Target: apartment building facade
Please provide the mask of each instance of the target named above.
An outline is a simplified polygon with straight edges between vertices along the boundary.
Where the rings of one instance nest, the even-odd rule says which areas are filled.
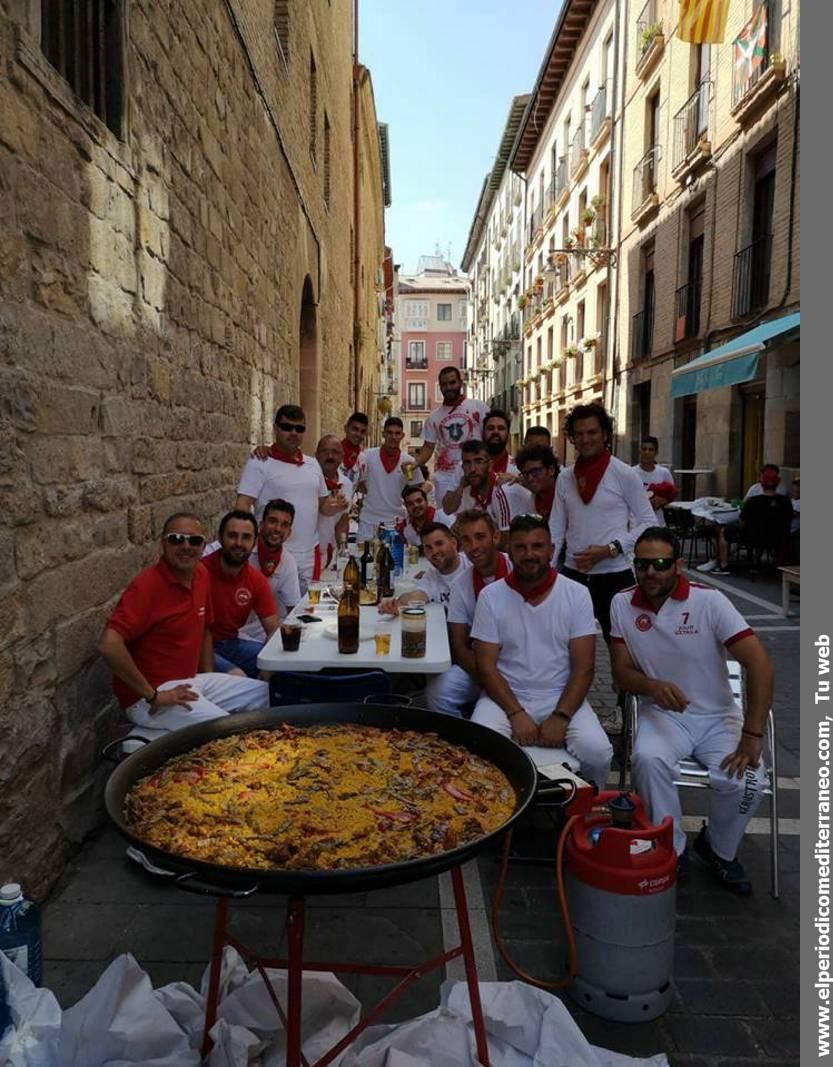
[[[577,402],[605,401],[611,379],[608,325],[611,299],[616,283],[615,237],[618,213],[618,158],[616,150],[615,117],[619,80],[618,41],[614,0],[600,3],[570,0],[563,6],[514,146],[510,167],[526,177],[523,284],[519,301],[523,314],[522,362],[516,383],[521,404],[522,428],[541,423],[552,432],[554,447],[562,460],[571,456],[564,430],[566,415]]]
[[[512,415],[510,446],[516,447],[520,439],[521,425],[516,382],[521,361],[521,312],[519,304],[523,283],[523,256],[525,224],[524,182],[508,166],[511,150],[530,97],[523,93],[512,100],[492,168],[485,178],[469,233],[461,267],[471,278],[466,374],[468,393]]]
[[[399,336],[399,413],[403,420],[407,447],[416,447],[421,443],[423,423],[429,412],[442,401],[437,377],[443,368],[453,366],[463,370],[465,359],[467,332],[468,279],[457,272],[441,255],[420,257],[416,275],[400,274],[396,302],[396,319]]]
[[[800,465],[798,425],[799,387],[799,91],[798,5],[772,0],[730,0],[724,44],[691,46],[677,37],[678,4],[672,0],[643,0],[627,4],[622,218],[619,277],[612,328],[618,337],[617,376],[614,404],[620,455],[635,460],[640,436],[649,432],[660,439],[660,458],[680,471],[698,471],[680,477],[686,497],[714,492],[737,497],[755,480],[762,461],[778,463],[789,477]]]

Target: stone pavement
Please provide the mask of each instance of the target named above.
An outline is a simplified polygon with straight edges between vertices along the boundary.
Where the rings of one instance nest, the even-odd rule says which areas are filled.
[[[666,1051],[673,1067],[740,1067],[747,1064],[798,1067],[797,927],[798,923],[798,765],[797,620],[784,621],[777,612],[779,595],[756,585],[755,596],[772,601],[771,612],[740,595],[748,590],[738,581],[732,596],[759,632],[775,662],[781,793],[781,900],[769,896],[769,845],[764,806],[741,853],[754,882],[754,896],[740,901],[714,885],[707,871],[693,859],[690,879],[679,890],[673,1004],[663,1018],[643,1024],[612,1024],[568,1005],[588,1038],[596,1044],[637,1056]],[[130,950],[157,985],[180,978],[198,985],[211,945],[213,900],[184,893],[151,878],[124,859],[124,844],[109,827],[83,849],[44,910],[45,983],[66,1007],[86,992],[113,957]],[[447,876],[389,890],[309,899],[306,943],[310,957],[408,963],[440,952],[455,931]],[[564,955],[551,868],[511,864],[500,923],[510,953],[519,965],[545,981],[561,977]],[[496,853],[483,855],[465,871],[481,979],[513,978],[491,943],[487,910],[497,873]],[[259,896],[232,906],[232,931],[262,951],[282,952],[284,899]],[[423,977],[385,1016],[385,1022],[408,1018],[437,1006],[442,971]],[[591,702],[614,727],[615,704],[605,652],[601,649]],[[385,978],[344,978],[345,982],[366,1005],[391,987]],[[693,829],[706,806],[702,792],[687,790],[683,801]],[[543,847],[553,849],[552,834],[543,834]]]

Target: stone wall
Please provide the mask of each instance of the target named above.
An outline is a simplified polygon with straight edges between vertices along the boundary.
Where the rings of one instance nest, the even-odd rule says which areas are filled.
[[[116,724],[107,671],[93,652],[103,621],[125,582],[156,555],[155,540],[165,515],[180,507],[194,508],[212,523],[233,501],[237,477],[251,442],[268,438],[275,405],[301,397],[300,324],[304,286],[312,342],[306,346],[305,403],[339,428],[350,409],[348,355],[353,327],[348,244],[352,207],[350,158],[351,24],[349,5],[317,0],[292,6],[288,56],[276,48],[268,0],[160,5],[142,0],[130,3],[126,37],[126,102],[121,140],[81,103],[39,50],[38,27],[26,22],[30,4],[0,0],[0,618],[0,725],[4,757],[0,766],[0,877],[24,880],[30,892],[43,893],[59,873],[69,849],[101,818],[99,746]],[[314,167],[310,154],[309,53],[316,57],[319,144],[325,107],[330,120],[333,185],[329,211],[324,206],[321,155]]]

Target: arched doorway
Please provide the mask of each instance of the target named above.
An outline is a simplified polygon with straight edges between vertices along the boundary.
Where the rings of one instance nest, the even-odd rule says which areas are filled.
[[[300,403],[304,410],[306,418],[307,432],[305,438],[305,450],[310,453],[314,450],[320,435],[320,373],[317,337],[317,307],[311,278],[308,274],[304,279],[300,313],[300,391]]]

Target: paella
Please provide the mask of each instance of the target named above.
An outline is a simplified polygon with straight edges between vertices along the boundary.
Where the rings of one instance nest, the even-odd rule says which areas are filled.
[[[146,842],[175,855],[236,867],[327,870],[370,867],[424,857],[464,845],[503,825],[517,806],[514,788],[500,769],[463,747],[443,740],[435,734],[351,724],[298,727],[286,725],[215,740],[170,760],[153,774],[138,781],[125,798],[125,817],[132,831]]]

